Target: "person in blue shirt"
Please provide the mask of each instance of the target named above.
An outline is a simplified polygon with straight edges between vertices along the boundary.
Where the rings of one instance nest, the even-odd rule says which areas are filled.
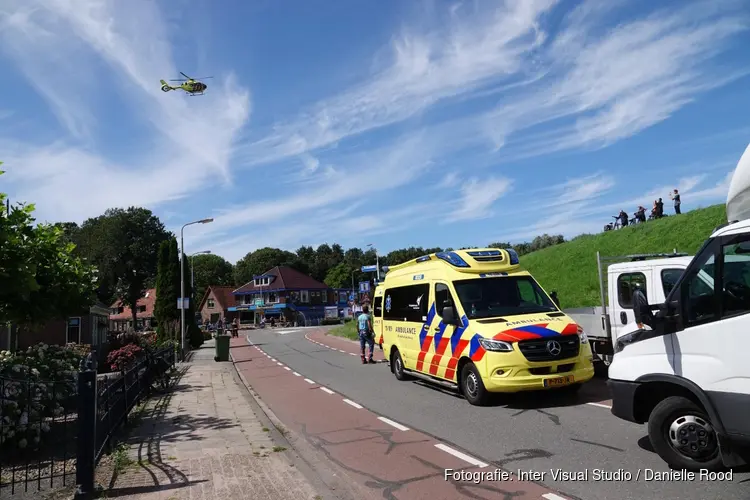
[[[362,312],[357,318],[357,324],[361,350],[361,359],[363,364],[375,363],[373,359],[374,345],[374,333],[369,313],[369,309],[367,305],[363,305]],[[369,346],[369,357],[365,358],[365,347],[367,343]]]

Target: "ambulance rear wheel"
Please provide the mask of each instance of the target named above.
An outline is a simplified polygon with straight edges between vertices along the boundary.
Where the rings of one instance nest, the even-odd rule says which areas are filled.
[[[469,362],[463,368],[461,372],[461,392],[469,403],[476,406],[483,406],[487,404],[489,398],[489,394],[484,385],[481,377],[476,367],[473,363]]]
[[[401,381],[408,380],[409,376],[405,374],[403,361],[401,357],[400,353],[397,349],[392,356],[391,362],[392,370],[396,378]]]

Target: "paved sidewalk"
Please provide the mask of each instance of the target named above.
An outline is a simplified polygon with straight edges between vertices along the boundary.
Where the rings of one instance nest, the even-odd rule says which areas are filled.
[[[107,491],[107,496],[134,500],[243,499],[293,500],[320,499],[304,475],[294,466],[281,447],[276,448],[269,431],[260,420],[245,388],[241,386],[231,362],[214,362],[214,342],[210,341],[196,351],[191,361],[178,367],[186,371],[171,394],[149,404],[147,412],[129,439],[130,455],[134,462],[115,478],[113,487]]]

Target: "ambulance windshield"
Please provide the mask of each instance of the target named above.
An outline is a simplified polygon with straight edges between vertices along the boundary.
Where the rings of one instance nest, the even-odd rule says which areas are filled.
[[[556,307],[531,276],[511,276],[503,277],[471,279],[454,281],[455,288],[465,313],[469,319],[552,312],[557,311]]]

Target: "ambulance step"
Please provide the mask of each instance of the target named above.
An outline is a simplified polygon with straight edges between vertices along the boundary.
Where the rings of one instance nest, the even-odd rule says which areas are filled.
[[[431,376],[423,374],[422,373],[406,369],[404,369],[404,372],[407,372],[409,375],[426,381],[432,383],[454,390],[458,390],[459,389],[458,385],[452,382],[447,381]]]

